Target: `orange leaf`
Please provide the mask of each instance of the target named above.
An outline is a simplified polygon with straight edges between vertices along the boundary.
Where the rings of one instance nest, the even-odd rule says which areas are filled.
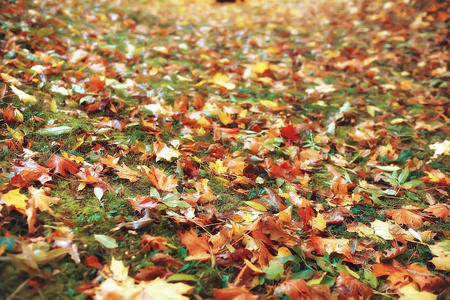
[[[275,288],[275,293],[280,293],[289,296],[289,299],[311,299],[310,295],[310,291],[305,280],[301,279],[290,279],[283,282]]]
[[[106,82],[103,80],[101,80],[99,75],[95,75],[91,74],[89,77],[89,82],[88,80],[85,84],[87,88],[91,91],[95,93],[96,92],[103,90],[104,86],[105,88]]]
[[[219,289],[214,289],[214,294],[217,300],[255,300],[259,298],[246,289],[242,287],[229,287],[231,288]]]
[[[186,261],[191,260],[206,260],[210,259],[210,246],[208,241],[208,237],[205,235],[199,237],[192,228],[191,232],[179,233],[179,237],[183,245],[187,247],[188,252],[189,256],[185,259]]]
[[[121,179],[126,179],[130,181],[130,182],[134,182],[138,181],[141,176],[140,172],[132,170],[127,166],[124,164],[123,163],[122,167],[118,166],[114,167],[116,168],[114,169],[118,171],[117,174]]]
[[[386,215],[390,217],[396,222],[401,224],[405,224],[411,227],[417,227],[422,225],[423,221],[422,217],[408,210],[404,209],[399,209],[397,210],[391,210],[386,213]]]
[[[66,171],[72,174],[76,174],[80,165],[75,162],[70,160],[66,158],[55,155],[53,155],[51,159],[49,161],[47,165],[47,167],[48,167],[55,172],[60,174],[65,177],[67,176]]]
[[[141,243],[142,247],[145,251],[156,250],[166,250],[168,246],[164,245],[168,242],[168,240],[162,237],[156,236],[157,237],[147,234],[146,234],[141,237]]]
[[[447,204],[437,203],[424,210],[426,212],[431,214],[437,218],[441,218],[445,222],[448,218],[450,210]]]
[[[154,167],[153,166],[149,168],[145,166],[140,166],[140,168],[139,168],[142,172],[148,179],[158,190],[167,191],[171,191],[177,186],[179,179],[175,179],[175,176],[173,175],[168,176],[164,174],[164,170],[159,169]]]
[[[49,206],[50,204],[54,204],[60,201],[58,200],[60,199],[47,196],[49,189],[42,188],[38,190],[32,186],[28,189],[31,195],[28,202],[29,206],[26,210],[27,218],[28,225],[30,233],[34,233],[37,214],[36,215],[37,208],[41,211],[46,211],[52,215],[56,215],[53,211]]]

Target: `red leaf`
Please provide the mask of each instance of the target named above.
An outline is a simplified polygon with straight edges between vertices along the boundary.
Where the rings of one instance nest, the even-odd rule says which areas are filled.
[[[94,256],[90,256],[85,259],[85,265],[89,267],[94,268],[99,270],[102,269],[103,266],[102,265],[98,260],[98,258]]]
[[[281,130],[281,135],[289,140],[293,141],[297,141],[301,139],[300,138],[298,134],[300,130],[300,129],[292,124],[291,124],[286,127],[282,127]]]

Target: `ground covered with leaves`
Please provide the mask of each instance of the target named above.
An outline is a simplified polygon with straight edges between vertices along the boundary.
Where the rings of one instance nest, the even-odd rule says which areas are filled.
[[[223,5],[194,1],[169,1],[5,0],[0,7],[0,127],[0,298],[5,299],[285,299],[448,299],[450,262],[449,189],[450,179],[448,22],[450,13],[447,1],[252,1]]]

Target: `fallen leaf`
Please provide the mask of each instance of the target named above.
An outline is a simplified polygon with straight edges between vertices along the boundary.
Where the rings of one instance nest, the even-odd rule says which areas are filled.
[[[20,100],[25,103],[29,103],[33,104],[37,103],[37,99],[33,96],[25,93],[17,88],[13,85],[10,86],[10,87],[13,92],[18,96]]]

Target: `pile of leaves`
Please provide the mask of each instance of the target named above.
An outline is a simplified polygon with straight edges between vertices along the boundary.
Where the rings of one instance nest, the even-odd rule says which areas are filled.
[[[445,1],[282,1],[252,1],[223,5],[201,1],[169,1],[5,0],[0,7],[0,181],[0,298],[95,299],[260,299],[445,299],[448,295],[450,259],[449,193],[450,175],[448,33],[449,8]]]

